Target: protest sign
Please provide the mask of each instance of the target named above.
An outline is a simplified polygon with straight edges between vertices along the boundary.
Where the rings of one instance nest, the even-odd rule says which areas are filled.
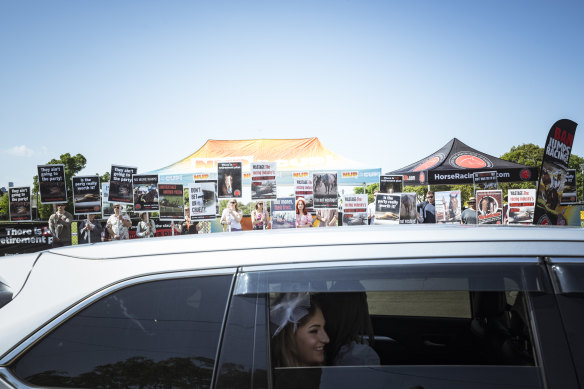
[[[508,189],[508,224],[531,224],[533,220],[535,205],[536,193],[536,189]]]
[[[401,194],[387,194],[377,193],[375,201],[375,224],[399,224],[400,218],[401,198]]]
[[[31,253],[51,248],[53,243],[53,238],[49,230],[47,223],[27,222],[21,222],[17,223],[0,223],[0,256],[27,253]]]
[[[403,180],[403,175],[380,175],[379,192],[382,193],[387,193],[389,194],[394,193],[398,193],[402,192]]]
[[[276,162],[260,162],[251,164],[251,196],[252,200],[267,199],[274,199],[277,197],[276,176],[276,169],[277,165]]]
[[[112,165],[111,167],[110,180],[110,184],[108,196],[108,201],[114,203],[120,203],[133,204],[132,179],[132,175],[137,173],[137,167],[131,167]]]
[[[477,172],[473,173],[473,179],[474,191],[481,190],[494,190],[498,189],[498,180],[496,171],[487,171],[483,172]]]
[[[101,213],[100,184],[99,176],[77,176],[72,178],[73,190],[73,197],[74,215]]]
[[[189,202],[190,216],[192,221],[199,221],[212,220],[217,217],[218,209],[217,195],[216,194],[217,181],[213,180],[201,180],[189,185],[188,187],[189,193]]]
[[[67,203],[67,198],[65,176],[65,169],[63,164],[56,164],[52,165],[37,165],[40,196],[40,200],[42,204],[52,204]]]
[[[142,175],[134,174],[132,177],[133,199],[134,210],[138,212],[150,212],[159,210],[158,176],[159,175]]]
[[[8,196],[9,200],[9,215],[10,221],[28,221],[32,220],[31,199],[31,191],[30,187],[12,187],[14,188],[9,188],[9,192]]]
[[[295,201],[300,198],[304,198],[307,212],[312,212],[314,207],[313,190],[313,183],[308,172],[304,172],[302,173],[294,173],[295,175],[298,174],[298,176],[295,176],[294,181]]]
[[[476,192],[477,212],[477,224],[502,224],[503,218],[503,201],[502,190],[480,190]]]
[[[342,209],[343,215],[342,224],[343,226],[364,225],[368,225],[367,211],[368,199],[366,194],[354,194],[350,195],[343,195]]]
[[[410,193],[400,193],[401,198],[400,211],[400,217],[399,224],[417,224],[416,209],[417,195],[414,191]]]
[[[159,193],[160,215],[160,221],[169,221],[184,220],[184,201],[183,184],[158,184]]]
[[[295,197],[287,197],[285,198],[278,198],[272,202],[272,229],[295,228],[296,224],[295,203]]]
[[[436,220],[437,223],[461,223],[461,192],[457,190],[455,191],[451,191],[435,192],[435,198]]]
[[[315,172],[313,175],[313,191],[314,209],[337,209],[338,205],[337,188],[337,173],[319,172]]]
[[[577,203],[577,194],[576,173],[576,169],[567,169],[565,179],[561,200],[561,205],[569,205]]]
[[[218,199],[229,198],[242,198],[242,162],[218,162],[217,165],[218,171],[217,175],[218,179]]]

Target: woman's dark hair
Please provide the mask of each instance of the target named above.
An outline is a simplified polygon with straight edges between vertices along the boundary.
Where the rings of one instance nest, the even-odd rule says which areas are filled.
[[[337,293],[331,293],[326,295],[326,300],[323,305],[323,312],[325,319],[325,329],[330,339],[330,342],[325,349],[327,363],[332,363],[334,359],[343,345],[347,345],[352,342],[363,343],[364,338],[367,338],[367,342],[371,347],[374,342],[374,334],[369,313],[366,292],[341,292]]]

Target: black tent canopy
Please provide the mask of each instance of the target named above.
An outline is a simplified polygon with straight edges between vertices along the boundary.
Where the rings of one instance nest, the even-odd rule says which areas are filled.
[[[403,175],[403,185],[437,185],[472,184],[474,172],[497,171],[498,182],[509,182],[536,181],[538,176],[538,168],[515,163],[491,156],[468,146],[455,137],[440,149],[428,156],[414,163],[400,169],[385,174],[388,175]]]

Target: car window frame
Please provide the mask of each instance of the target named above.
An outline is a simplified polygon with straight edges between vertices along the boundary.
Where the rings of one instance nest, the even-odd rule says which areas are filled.
[[[554,305],[556,312],[548,311],[545,315],[541,312],[534,312],[538,307],[545,306],[545,298],[553,297],[553,291],[549,274],[546,270],[545,258],[536,256],[476,257],[469,256],[462,258],[422,258],[388,259],[357,259],[349,261],[326,261],[302,263],[291,263],[267,265],[243,266],[237,278],[234,294],[263,293],[253,286],[251,278],[246,276],[254,272],[278,271],[283,270],[295,270],[302,271],[320,268],[366,266],[400,265],[416,263],[421,265],[428,264],[460,264],[481,263],[496,266],[503,263],[508,264],[536,266],[541,270],[538,277],[541,283],[536,290],[526,292],[528,301],[525,303],[530,304],[529,313],[533,328],[534,334],[533,344],[536,363],[534,367],[538,369],[541,380],[543,386],[548,385],[561,384],[565,387],[578,387],[575,372],[568,367],[562,370],[562,374],[558,374],[550,367],[549,358],[543,364],[542,352],[549,351],[549,343],[543,347],[539,344],[538,327],[541,325],[547,329],[562,331],[562,327],[559,321],[559,313]],[[268,353],[268,373],[270,389],[273,383],[271,359]],[[555,349],[569,357],[566,344],[562,343]],[[544,298],[538,298],[538,304],[533,304],[531,294],[544,296]],[[551,318],[543,318],[549,314],[553,314]],[[560,358],[563,362],[566,358]],[[556,367],[559,363],[553,363]],[[542,320],[546,322],[544,326]]]
[[[114,283],[105,286],[95,291],[56,315],[22,341],[6,354],[0,361],[0,366],[9,365],[21,355],[52,332],[55,329],[82,310],[95,302],[119,290],[136,285],[155,281],[210,276],[228,275],[232,277],[230,289],[228,293],[228,300],[226,304],[226,312],[229,308],[229,300],[233,290],[235,277],[238,268],[232,267],[228,268],[210,269],[183,271],[158,273],[124,279]],[[224,316],[221,331],[223,333],[225,322],[225,314]]]

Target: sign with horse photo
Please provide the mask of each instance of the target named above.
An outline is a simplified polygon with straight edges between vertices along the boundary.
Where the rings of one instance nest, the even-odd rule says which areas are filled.
[[[149,211],[159,211],[158,175],[138,175],[134,174],[132,179],[134,206],[134,210],[138,212]]]

